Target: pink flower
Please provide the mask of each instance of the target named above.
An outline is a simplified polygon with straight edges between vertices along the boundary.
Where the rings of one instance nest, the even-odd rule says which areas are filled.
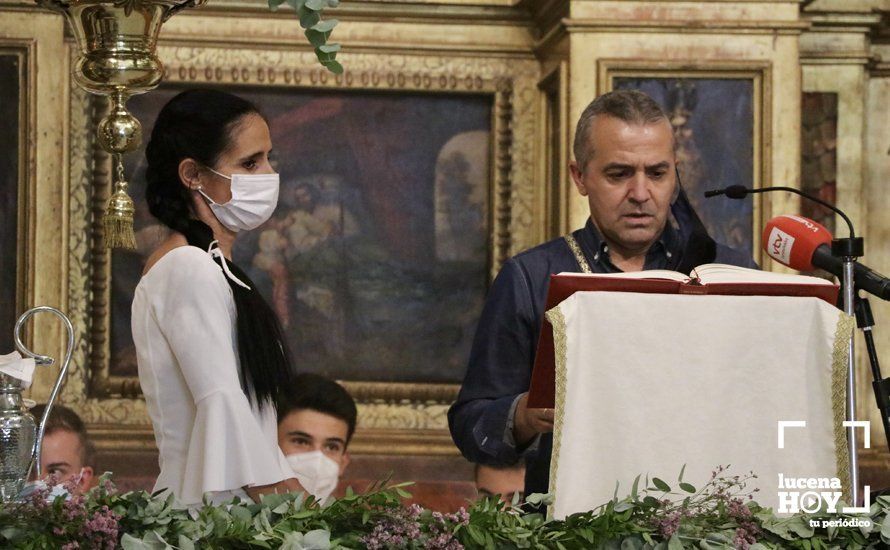
[[[656,520],[655,526],[658,531],[665,539],[669,539],[679,528],[681,515],[681,512],[675,511],[662,518]]]
[[[738,520],[746,520],[751,518],[751,510],[745,505],[743,500],[738,498],[734,498],[730,500],[728,507],[728,514],[732,517]]]

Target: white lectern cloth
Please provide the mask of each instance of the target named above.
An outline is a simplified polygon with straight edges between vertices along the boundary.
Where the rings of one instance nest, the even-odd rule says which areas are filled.
[[[598,507],[613,498],[618,480],[618,498],[628,495],[638,473],[674,481],[685,463],[684,480],[700,488],[718,465],[732,465],[730,475],[754,472],[760,477],[748,486],[761,488],[755,498],[763,505],[777,507],[778,474],[796,477],[838,477],[848,495],[847,449],[843,422],[847,345],[853,325],[852,318],[817,298],[701,295],[672,295],[613,292],[577,292],[546,314],[553,325],[556,356],[556,415],[550,484],[555,499],[550,511],[557,518]],[[785,429],[785,449],[778,449],[777,421],[806,420],[806,428]]]

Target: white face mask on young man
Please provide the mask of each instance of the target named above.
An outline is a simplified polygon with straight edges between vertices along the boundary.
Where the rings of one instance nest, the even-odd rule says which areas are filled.
[[[322,502],[328,498],[337,486],[339,479],[340,465],[319,450],[309,452],[289,454],[286,458],[301,485],[311,494]]]
[[[254,229],[269,219],[276,208],[279,194],[280,177],[278,173],[262,174],[234,174],[227,176],[209,168],[215,174],[231,180],[231,189],[232,197],[228,202],[221,204],[215,203],[203,190],[198,190],[207,200],[212,211],[221,224],[233,232],[246,231]]]

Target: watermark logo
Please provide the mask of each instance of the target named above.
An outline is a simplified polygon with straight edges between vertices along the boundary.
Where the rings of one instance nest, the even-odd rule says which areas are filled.
[[[789,263],[790,259],[791,251],[794,245],[795,238],[789,234],[774,226],[771,231],[767,241],[769,244],[768,252],[770,256],[783,263]]]
[[[837,513],[837,505],[843,494],[840,479],[835,477],[829,478],[803,478],[785,477],[782,473],[778,473],[778,489],[785,489],[778,492],[779,501],[778,512],[795,514],[801,512],[812,514],[824,510],[829,513]],[[844,507],[844,513],[849,513],[850,508]]]
[[[851,514],[870,513],[870,486],[864,485],[862,507],[844,506],[839,509],[839,502],[843,495],[843,490],[840,479],[836,477],[796,477],[778,473],[778,494],[779,502],[777,512],[790,514],[803,513],[814,514],[819,512]],[[840,518],[832,520],[810,520],[812,527],[854,527],[871,526],[870,518]],[[806,421],[778,421],[777,445],[779,449],[785,449],[785,430],[791,428],[806,428]],[[850,429],[863,428],[864,432],[863,440],[865,448],[870,448],[869,421],[844,421],[843,425]]]

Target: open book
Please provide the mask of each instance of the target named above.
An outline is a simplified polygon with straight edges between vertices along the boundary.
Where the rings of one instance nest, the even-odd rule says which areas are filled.
[[[836,306],[839,288],[837,284],[817,277],[769,272],[721,264],[707,264],[695,268],[690,275],[666,270],[653,270],[636,272],[603,274],[565,273],[551,275],[545,310],[550,310],[577,291],[606,291],[669,294],[787,296],[816,297]],[[554,408],[554,350],[552,325],[544,318],[540,332],[529,394],[528,406],[535,408]]]
[[[838,285],[828,280],[810,276],[776,273],[722,264],[705,264],[694,269],[690,275],[666,270],[653,270],[625,273],[591,274],[566,272],[551,276],[546,308],[550,309],[576,291],[613,291],[678,294],[766,295],[771,296],[807,296],[820,298],[834,305],[837,301]]]

